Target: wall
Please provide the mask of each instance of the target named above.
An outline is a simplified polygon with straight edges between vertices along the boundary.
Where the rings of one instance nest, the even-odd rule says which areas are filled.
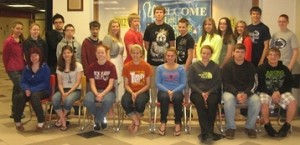
[[[67,11],[67,0],[53,0],[53,15],[57,13],[58,13],[64,16],[65,20],[65,24],[67,24],[69,23],[74,25],[75,29],[75,38],[76,38],[78,42],[82,43],[83,40],[90,35],[89,27],[89,23],[92,19],[93,17],[92,8],[93,0],[83,0],[84,4],[83,5],[83,11]]]

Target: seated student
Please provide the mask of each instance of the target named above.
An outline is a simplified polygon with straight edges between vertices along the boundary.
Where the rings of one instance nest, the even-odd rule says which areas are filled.
[[[258,90],[260,93],[259,95],[262,103],[261,110],[262,117],[265,124],[264,127],[268,135],[273,137],[276,136],[285,137],[287,134],[291,126],[290,124],[294,117],[296,111],[297,105],[295,98],[291,93],[292,85],[292,77],[291,73],[287,67],[279,60],[281,54],[279,49],[275,48],[271,48],[268,52],[267,59],[268,61],[258,67],[258,79],[259,81]],[[287,109],[286,120],[284,124],[278,132],[275,131],[270,122],[269,117],[269,108],[274,108],[276,104],[280,105],[283,109]]]
[[[44,99],[49,97],[50,91],[50,70],[47,64],[43,62],[43,57],[41,52],[39,48],[34,47],[30,49],[29,53],[30,59],[31,60],[27,62],[27,65],[23,72],[21,79],[21,85],[22,91],[16,98],[16,108],[14,116],[14,120],[16,127],[17,131],[24,131],[24,128],[21,122],[21,117],[25,107],[27,101],[29,100],[35,113],[37,117],[38,123],[36,129],[37,133],[43,130],[44,122],[45,121],[44,112],[40,100]]]
[[[188,75],[188,83],[190,87],[192,92],[190,97],[191,101],[195,106],[197,110],[198,118],[201,129],[201,135],[198,136],[202,143],[212,139],[216,139],[218,135],[213,133],[214,125],[217,109],[217,105],[220,99],[221,75],[219,65],[218,65],[210,59],[214,50],[208,45],[204,45],[201,50],[200,53],[202,59],[199,61],[193,63],[190,67]]]
[[[242,44],[236,44],[234,48],[233,54],[233,58],[229,63],[225,64],[222,70],[222,77],[224,89],[223,97],[224,103],[224,107],[226,122],[226,126],[225,137],[229,139],[233,139],[235,134],[236,125],[235,124],[235,120],[236,104],[247,104],[248,108],[248,112],[245,130],[249,138],[256,138],[255,123],[260,110],[260,101],[258,95],[256,95],[257,82],[256,78],[257,78],[256,70],[254,66],[249,62],[245,60],[246,47]]]
[[[107,53],[108,48],[106,46],[100,45],[98,47],[97,45],[96,53],[97,61],[91,64],[88,69],[87,74],[87,78],[89,79],[91,91],[88,92],[84,101],[84,105],[87,107],[88,111],[94,115],[94,131],[99,131],[100,129],[100,124],[101,122],[101,127],[103,130],[107,129],[107,124],[104,118],[111,107],[115,101],[116,97],[114,90],[114,83],[117,78],[117,74],[116,70],[115,65],[106,59],[108,54]],[[101,103],[102,104],[98,105],[97,104],[97,103]]]
[[[58,87],[59,91],[58,91],[53,95],[52,100],[53,107],[55,111],[59,117],[58,121],[54,124],[56,127],[60,127],[61,132],[62,131],[66,131],[68,128],[66,120],[67,120],[67,115],[70,111],[74,102],[80,99],[81,91],[81,79],[83,72],[83,68],[81,64],[77,62],[73,51],[71,46],[69,45],[64,45],[66,46],[62,47],[62,52],[59,57],[58,63],[58,67],[56,73],[57,73]],[[63,106],[62,108],[61,101],[62,99],[63,101]]]
[[[175,124],[174,135],[178,137],[181,133],[181,126],[182,110],[183,96],[184,98],[183,91],[184,87],[185,89],[186,81],[186,75],[185,71],[184,66],[180,65],[176,63],[177,53],[176,49],[174,48],[170,48],[166,50],[165,54],[165,58],[166,62],[163,64],[157,67],[156,84],[158,91],[157,98],[160,103],[161,117],[161,121],[160,119],[161,124],[159,130],[159,135],[164,136],[166,133],[166,129],[167,117],[169,109],[169,103],[172,102],[174,107],[175,117]]]
[[[140,117],[142,117],[144,112],[146,103],[149,101],[149,95],[150,79],[152,74],[152,70],[149,64],[142,59],[142,55],[143,51],[141,46],[137,44],[131,45],[130,49],[132,61],[130,61],[124,65],[123,71],[123,75],[125,84],[125,92],[121,100],[122,105],[128,116],[132,119],[132,123],[128,128],[129,131],[133,133],[137,132],[140,124]]]

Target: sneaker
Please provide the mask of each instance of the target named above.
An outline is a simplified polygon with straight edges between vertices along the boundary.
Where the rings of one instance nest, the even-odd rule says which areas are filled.
[[[100,127],[99,123],[96,123],[95,121],[94,128],[93,126],[94,131],[100,131]]]
[[[281,128],[278,132],[278,136],[283,137],[285,137],[290,129],[291,127],[291,125],[290,124],[286,122]]]
[[[270,122],[266,124],[265,123],[264,127],[268,135],[272,137],[275,137],[277,134],[276,130],[272,127],[271,123]]]
[[[209,134],[202,134],[198,135],[198,139],[203,143],[205,143],[209,142],[213,140],[213,137],[211,133],[207,133]]]
[[[212,132],[213,140],[216,141],[217,141],[225,137],[221,134],[213,133]]]
[[[103,122],[101,122],[101,127],[103,130],[107,130],[108,126],[107,123]]]
[[[249,129],[245,128],[245,131],[249,138],[256,138],[257,136],[257,134],[255,130],[253,129]]]
[[[234,139],[235,134],[235,130],[233,129],[227,129],[225,132],[225,137],[228,139]]]

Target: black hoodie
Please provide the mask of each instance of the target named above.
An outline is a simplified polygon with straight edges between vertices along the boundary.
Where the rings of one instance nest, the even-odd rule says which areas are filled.
[[[258,87],[258,91],[261,92],[267,93],[268,95],[272,95],[274,91],[279,91],[280,93],[281,94],[286,92],[290,92],[292,88],[292,77],[291,73],[288,68],[284,65],[283,65],[281,61],[279,61],[277,66],[275,67],[270,66],[268,62],[266,61],[265,63],[259,66],[257,70],[258,74],[258,78],[259,82]]]

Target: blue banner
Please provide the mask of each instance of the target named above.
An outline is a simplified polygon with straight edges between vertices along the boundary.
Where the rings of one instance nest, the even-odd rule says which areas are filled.
[[[195,41],[198,41],[198,39],[201,35],[202,31],[202,24],[203,20],[207,17],[211,17],[211,0],[139,0],[139,2],[138,7],[140,16],[141,24],[141,32],[144,32],[148,24],[149,24],[155,21],[154,18],[154,14],[153,9],[154,11],[155,6],[160,5],[165,7],[166,9],[165,22],[166,23],[173,27],[173,28],[175,32],[175,36],[178,36],[177,26],[178,20],[182,18],[183,17],[189,20],[190,23],[189,32],[193,37]]]

